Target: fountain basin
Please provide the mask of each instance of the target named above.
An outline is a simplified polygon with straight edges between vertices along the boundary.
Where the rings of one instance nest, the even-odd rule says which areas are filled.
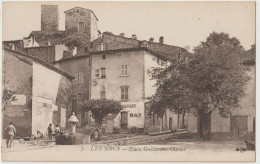
[[[90,144],[90,136],[88,135],[77,134],[73,135],[59,135],[55,136],[55,144],[58,145],[73,145],[86,144]]]

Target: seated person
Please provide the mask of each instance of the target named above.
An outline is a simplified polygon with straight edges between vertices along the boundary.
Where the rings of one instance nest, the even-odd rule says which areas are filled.
[[[31,139],[34,140],[38,140],[42,138],[43,136],[43,135],[38,129],[37,134],[38,135],[32,135]]]
[[[60,133],[60,129],[58,125],[55,125],[54,133],[56,134],[56,135]]]

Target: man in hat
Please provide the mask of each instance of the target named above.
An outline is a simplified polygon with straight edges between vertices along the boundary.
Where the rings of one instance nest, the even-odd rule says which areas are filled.
[[[6,130],[7,134],[7,137],[6,142],[7,148],[11,147],[14,137],[16,133],[16,129],[11,121],[8,126],[7,126],[5,130]]]

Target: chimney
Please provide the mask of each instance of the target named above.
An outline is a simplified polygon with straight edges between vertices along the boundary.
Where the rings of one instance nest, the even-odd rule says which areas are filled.
[[[132,39],[137,40],[137,38],[136,34],[133,34],[132,37]]]
[[[120,33],[120,35],[118,36],[124,37],[125,34],[124,33]]]
[[[159,39],[159,43],[162,44],[164,44],[164,37],[162,35]]]
[[[153,40],[155,39],[151,37],[149,40],[151,42],[155,41]]]

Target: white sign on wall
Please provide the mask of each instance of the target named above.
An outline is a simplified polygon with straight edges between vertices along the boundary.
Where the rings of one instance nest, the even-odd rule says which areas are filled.
[[[128,128],[132,128],[130,127],[134,126],[138,128],[143,128],[144,126],[144,102],[123,102],[120,104],[124,107],[123,108],[122,112],[127,112],[128,114]]]
[[[26,101],[26,96],[23,94],[16,94],[12,95],[15,96],[15,101],[12,101],[11,104],[14,105],[25,105]]]

